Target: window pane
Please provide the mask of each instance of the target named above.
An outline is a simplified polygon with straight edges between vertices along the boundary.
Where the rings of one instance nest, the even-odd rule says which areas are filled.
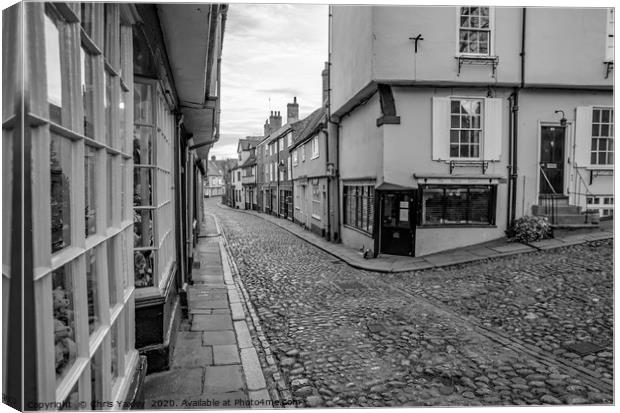
[[[62,107],[62,80],[60,50],[60,33],[61,21],[55,17],[50,7],[46,11],[44,24],[45,34],[45,59],[47,78],[47,91],[49,106],[49,114],[50,120],[61,125],[62,121],[61,111]]]
[[[153,169],[146,167],[134,167],[134,206],[152,206],[153,204],[152,190],[153,180]]]
[[[459,148],[458,144],[451,144],[450,147],[450,156],[453,157],[458,157],[459,155]]]
[[[115,243],[118,242],[117,238],[108,240],[106,245],[107,249],[108,282],[109,292],[109,302],[111,308],[117,303],[116,291],[117,293],[116,273],[117,269],[116,266],[117,258],[115,252]]]
[[[75,287],[71,273],[70,265],[66,265],[52,272],[52,286],[54,322],[55,354],[55,360],[56,380],[59,384],[75,361],[77,356],[77,347],[75,341],[75,336],[74,297],[73,292]]]
[[[103,387],[102,389],[103,380],[102,376],[103,372],[102,351],[102,346],[100,345],[90,362],[91,372],[91,401],[95,401],[99,402],[103,401]],[[91,403],[91,409],[96,410],[102,409],[101,405],[96,405],[93,403]]]
[[[92,12],[93,8],[91,3],[81,3],[81,7],[80,14],[81,25],[85,32],[92,38],[93,36],[93,29]]]
[[[86,266],[87,288],[88,315],[89,327],[89,334],[93,332],[100,324],[100,311],[98,301],[98,285],[97,278],[96,257],[96,253],[93,249],[86,252]]]
[[[438,224],[443,222],[443,194],[444,190],[442,188],[432,189],[431,188],[427,189],[425,188],[423,191],[423,211],[424,223],[431,224]]]
[[[446,188],[445,207],[445,217],[444,223],[455,223],[459,224],[467,222],[466,212],[467,202],[467,189]]]
[[[93,71],[94,69],[92,56],[86,52],[86,51],[82,46],[80,55],[81,59],[81,82],[84,112],[84,134],[89,137],[94,138],[94,81]]]
[[[153,165],[153,128],[149,126],[136,126],[134,129],[134,139],[133,156],[135,165]]]
[[[153,246],[153,210],[143,209],[136,209],[134,212],[134,247],[148,247]]]
[[[125,221],[127,219],[126,186],[126,166],[123,158],[121,157],[120,167],[121,177],[121,181],[120,185],[121,189],[121,221]]]
[[[153,272],[154,254],[152,250],[144,250],[140,251],[134,251],[134,263],[135,285],[136,288],[147,287],[153,285]]]
[[[490,213],[489,209],[490,191],[488,188],[470,188],[470,220],[472,223],[483,224],[490,224]]]
[[[601,110],[601,122],[608,123],[610,119],[609,118],[609,110]]]
[[[113,183],[113,170],[114,172],[113,164],[115,156],[108,155],[107,158],[107,205],[107,226],[110,227],[113,225],[113,210],[116,197],[114,188],[117,187]]]
[[[112,384],[115,382],[119,375],[118,366],[119,362],[118,357],[118,329],[119,325],[118,320],[111,328],[110,334],[111,338],[111,372]],[[120,319],[120,317],[116,320]]]
[[[106,70],[104,78],[104,92],[105,90],[104,99],[105,121],[105,141],[107,145],[112,146],[112,116],[111,112],[112,108],[112,77]]]
[[[85,173],[84,177],[85,187],[85,237],[96,233],[96,210],[95,187],[95,170],[97,151],[96,149],[86,145],[84,153],[85,153],[84,164]]]
[[[128,92],[126,92],[121,89],[119,105],[119,129],[120,149],[126,153],[128,145],[127,138],[127,128],[126,117],[127,113],[126,105]]]
[[[57,135],[52,133],[50,146],[51,200],[51,240],[52,252],[55,252],[71,244],[70,198],[71,188],[71,172],[72,153],[71,142]]]
[[[153,124],[152,113],[152,107],[151,98],[152,90],[150,84],[142,84],[136,82],[134,86],[134,119],[135,123]]]

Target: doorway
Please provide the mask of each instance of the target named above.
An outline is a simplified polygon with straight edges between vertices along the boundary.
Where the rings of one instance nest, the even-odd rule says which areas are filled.
[[[564,186],[565,128],[557,126],[541,126],[540,170],[539,171],[539,193],[543,195],[563,195],[564,191]]]
[[[380,192],[380,253],[399,255],[413,256],[415,243],[415,196],[414,192],[408,191],[400,191],[396,192]]]

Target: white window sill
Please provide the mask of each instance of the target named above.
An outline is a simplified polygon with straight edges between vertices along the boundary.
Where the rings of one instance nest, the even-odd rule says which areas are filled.
[[[312,218],[317,220],[320,221],[321,221],[321,218],[320,217],[315,215],[311,215]]]
[[[471,59],[490,60],[494,60],[498,58],[498,56],[494,54],[475,54],[457,53],[456,58]]]
[[[313,156],[311,159],[311,160],[319,158],[320,155],[315,155],[317,156]]]

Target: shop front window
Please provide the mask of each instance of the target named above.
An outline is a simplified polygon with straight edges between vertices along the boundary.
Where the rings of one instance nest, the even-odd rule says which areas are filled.
[[[52,252],[56,252],[70,245],[71,241],[71,176],[72,152],[71,141],[55,134],[51,134],[50,155],[50,181],[51,185],[50,189],[51,199],[51,244]]]
[[[494,212],[496,187],[491,185],[481,186],[468,185],[460,186],[450,186],[436,185],[422,187],[422,225],[493,225],[495,221]]]
[[[84,176],[85,188],[85,234],[87,237],[96,233],[96,211],[95,186],[95,178],[97,150],[89,146],[85,146],[84,170],[85,170]]]
[[[77,357],[76,333],[74,294],[75,283],[72,276],[71,265],[66,265],[52,272],[52,293],[54,324],[55,360],[56,382],[60,382],[65,376],[74,363]]]
[[[62,125],[62,113],[63,101],[62,97],[63,85],[63,80],[61,62],[61,32],[63,23],[56,12],[50,5],[46,10],[44,22],[45,34],[45,59],[47,78],[47,95],[49,107],[49,116],[51,121]]]

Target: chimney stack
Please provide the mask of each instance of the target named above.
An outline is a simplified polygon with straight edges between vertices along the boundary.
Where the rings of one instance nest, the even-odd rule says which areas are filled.
[[[294,97],[294,99],[293,103],[288,103],[287,106],[287,124],[290,124],[295,122],[299,120],[299,106],[297,102],[296,97]]]
[[[324,107],[327,103],[329,95],[329,62],[325,62],[325,67],[323,71],[322,72],[322,86],[323,91],[322,95],[323,103]]]
[[[270,122],[269,120],[270,126],[270,131],[273,132],[281,128],[282,124],[282,119],[279,111],[272,111],[270,117]]]
[[[267,137],[271,132],[270,127],[269,120],[268,118],[265,122],[264,127],[264,137]]]

